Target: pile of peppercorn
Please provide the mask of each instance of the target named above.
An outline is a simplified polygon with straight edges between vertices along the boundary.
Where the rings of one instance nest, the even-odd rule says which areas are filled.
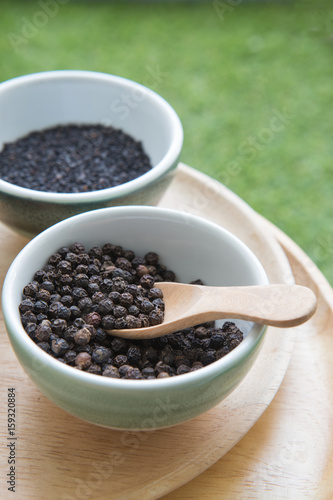
[[[118,338],[107,334],[104,330],[150,326],[161,323],[164,316],[164,305],[162,291],[153,285],[160,281],[175,281],[175,274],[159,262],[159,256],[154,252],[149,252],[143,257],[136,256],[133,251],[124,249],[120,246],[107,243],[101,247],[94,246],[88,252],[81,243],[75,243],[67,247],[63,247],[50,257],[46,266],[35,273],[32,281],[24,287],[22,300],[19,307],[23,326],[30,337],[45,351],[63,363],[94,374],[117,378],[136,379],[151,379],[168,377],[194,371],[219,359],[236,347],[243,340],[243,334],[233,323],[227,322],[220,328],[215,328],[214,323],[208,323],[159,338],[146,340],[133,340]]]
[[[95,124],[97,125],[73,125],[61,126],[34,132],[16,141],[6,144],[0,154],[0,176],[3,180],[23,187],[41,191],[65,193],[77,193],[103,189],[120,185],[141,176],[152,168],[150,160],[145,152],[141,143],[121,130]]]

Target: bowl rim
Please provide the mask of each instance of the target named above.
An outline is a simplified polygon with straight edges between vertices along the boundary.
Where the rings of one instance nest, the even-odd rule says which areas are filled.
[[[127,216],[131,214],[137,218],[141,217],[148,218],[156,216],[167,218],[177,222],[182,220],[195,225],[199,228],[203,225],[214,231],[218,231],[234,244],[238,245],[252,261],[258,271],[258,278],[264,285],[269,283],[266,273],[261,263],[249,247],[231,232],[215,223],[196,215],[181,212],[174,209],[146,206],[137,206],[110,207],[94,210],[77,215],[61,221],[45,230],[28,242],[15,258],[6,273],[2,293],[2,306],[4,320],[11,343],[20,344],[29,357],[38,362],[40,367],[46,366],[58,374],[86,384],[92,387],[101,387],[121,391],[154,391],[167,388],[173,389],[200,384],[220,376],[244,361],[256,347],[264,335],[266,327],[262,325],[254,325],[244,340],[232,351],[222,358],[195,371],[168,378],[145,380],[118,379],[105,377],[78,370],[57,360],[45,352],[31,339],[23,328],[14,295],[13,285],[19,267],[24,263],[26,256],[37,248],[43,248],[43,241],[49,237],[58,233],[64,227],[69,225],[74,227],[79,220],[88,222],[101,217],[109,217],[113,214]]]
[[[22,187],[6,181],[0,178],[0,190],[5,194],[35,201],[64,204],[70,204],[94,202],[101,202],[105,200],[112,200],[120,197],[127,196],[148,186],[156,181],[175,165],[180,155],[182,149],[184,136],[182,124],[178,115],[172,106],[161,96],[153,90],[139,83],[121,76],[100,72],[84,70],[54,70],[19,76],[0,83],[0,93],[12,88],[23,86],[27,84],[44,82],[49,80],[73,82],[82,80],[120,84],[133,91],[143,92],[145,96],[158,105],[171,123],[172,135],[169,148],[164,157],[150,170],[137,178],[117,186],[92,191],[75,193],[62,193],[41,191]]]

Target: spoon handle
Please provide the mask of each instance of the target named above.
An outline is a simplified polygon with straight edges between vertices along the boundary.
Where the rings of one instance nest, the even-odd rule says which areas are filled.
[[[228,318],[248,320],[256,323],[286,328],[298,325],[306,321],[312,316],[316,309],[317,303],[316,296],[309,288],[297,285],[293,285],[275,284],[276,285],[258,286],[232,287],[203,287],[202,293],[197,304],[197,313],[201,315],[201,320],[205,322],[205,317],[210,318],[219,316],[221,319]]]

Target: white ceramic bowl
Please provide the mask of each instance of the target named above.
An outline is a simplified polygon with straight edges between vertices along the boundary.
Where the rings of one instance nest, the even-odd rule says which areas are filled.
[[[200,278],[208,285],[246,285],[267,284],[267,277],[261,265],[249,248],[233,235],[219,226],[198,217],[171,210],[153,207],[128,206],[103,209],[78,215],[61,222],[44,231],[27,244],[12,263],[4,282],[2,300],[4,319],[13,348],[22,366],[41,391],[52,401],[71,414],[99,425],[122,429],[146,429],[170,426],[192,418],[215,406],[238,385],[254,363],[264,337],[265,328],[244,321],[240,326],[247,334],[245,339],[229,354],[217,361],[196,371],[164,379],[144,380],[114,379],[79,371],[62,363],[39,348],[30,338],[22,327],[18,308],[23,288],[32,278],[35,272],[46,264],[48,257],[60,248],[76,241],[83,243],[88,248],[110,242],[135,251],[137,255],[142,255],[151,250],[159,254],[162,263],[176,272],[178,281],[188,282]]]
[[[178,163],[183,141],[183,132],[180,120],[173,108],[160,96],[148,88],[127,79],[103,73],[73,70],[44,72],[18,77],[0,84],[0,152],[6,142],[12,142],[34,131],[65,124],[97,124],[110,125],[123,131],[141,142],[153,165],[152,169],[138,178],[118,186],[102,190],[83,193],[50,193],[28,189],[0,180],[0,220],[16,231],[28,236],[33,236],[53,224],[67,217],[90,210],[110,206],[136,204],[155,205],[171,181],[173,172]]]

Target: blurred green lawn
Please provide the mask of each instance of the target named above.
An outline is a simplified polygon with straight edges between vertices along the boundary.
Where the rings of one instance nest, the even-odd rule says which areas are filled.
[[[333,6],[331,2],[317,3],[307,0],[290,3],[249,2],[238,0],[215,0],[207,2],[169,2],[127,3],[51,0],[54,10],[45,16],[39,14],[47,0],[32,1],[2,0],[0,24],[0,81],[31,72],[58,69],[89,69],[121,75],[150,86],[168,100],[178,112],[184,127],[185,137],[182,161],[221,181],[295,240],[316,263],[333,284],[333,237],[332,230],[333,142],[331,136],[333,125],[332,99],[333,95]]]

